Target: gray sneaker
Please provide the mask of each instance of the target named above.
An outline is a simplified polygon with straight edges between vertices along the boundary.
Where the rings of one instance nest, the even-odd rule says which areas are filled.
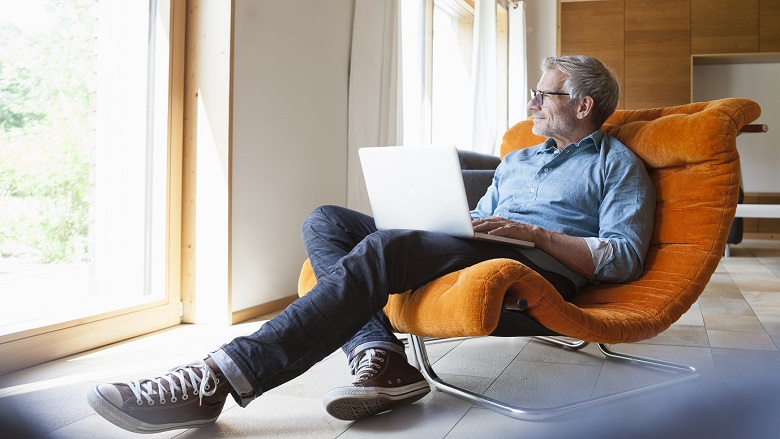
[[[399,406],[413,403],[430,392],[430,386],[420,372],[408,363],[405,355],[393,351],[372,348],[362,352],[353,361],[352,365],[357,377],[351,386],[338,387],[329,391],[324,398],[325,408],[330,415],[340,420],[356,420],[390,410]]]
[[[152,433],[175,429],[201,427],[215,422],[219,416],[232,387],[212,359],[208,358],[204,361],[178,367],[163,376],[124,383],[102,384],[95,387],[88,395],[88,402],[97,413],[117,426],[129,431],[139,433]]]

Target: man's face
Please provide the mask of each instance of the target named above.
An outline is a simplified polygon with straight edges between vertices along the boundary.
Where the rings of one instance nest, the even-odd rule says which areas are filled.
[[[575,104],[570,102],[569,96],[563,95],[544,95],[543,105],[539,105],[535,98],[531,98],[527,105],[527,109],[532,112],[534,125],[532,131],[535,135],[554,138],[557,142],[561,149],[571,143],[568,139],[578,122]],[[564,92],[563,87],[565,76],[560,70],[547,70],[542,76],[537,86],[537,90],[543,92]]]

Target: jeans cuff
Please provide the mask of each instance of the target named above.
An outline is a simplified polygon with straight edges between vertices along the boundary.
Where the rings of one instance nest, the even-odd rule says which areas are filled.
[[[224,350],[220,348],[208,354],[221,370],[235,391],[232,396],[241,407],[245,407],[257,396],[249,381],[244,375],[232,359]]]

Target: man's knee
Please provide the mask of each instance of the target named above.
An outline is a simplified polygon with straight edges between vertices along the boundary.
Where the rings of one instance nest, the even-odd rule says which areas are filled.
[[[323,205],[318,207],[311,212],[307,218],[307,220],[314,218],[331,218],[337,216],[339,211],[345,208],[333,205]]]
[[[303,222],[303,229],[310,227],[314,224],[323,222],[324,221],[331,221],[339,215],[339,209],[345,209],[338,206],[328,205],[324,205],[319,207],[318,207],[311,212]]]
[[[400,251],[412,251],[415,249],[419,249],[419,245],[421,241],[421,232],[416,230],[391,229],[389,230],[381,230],[371,234],[364,239],[364,243],[369,247],[374,249],[377,253],[394,253]]]

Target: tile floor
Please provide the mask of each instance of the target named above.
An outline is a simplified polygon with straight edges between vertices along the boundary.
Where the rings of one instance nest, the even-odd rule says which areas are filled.
[[[723,260],[697,304],[666,332],[646,342],[613,346],[615,350],[689,364],[701,369],[703,378],[662,391],[654,392],[553,421],[529,422],[509,418],[435,391],[411,406],[352,423],[331,419],[324,410],[320,399],[328,389],[351,382],[344,357],[337,351],[303,376],[267,393],[243,410],[230,400],[217,424],[197,430],[173,431],[149,436],[163,438],[366,438],[481,438],[486,437],[569,438],[707,437],[780,438],[780,247],[780,241],[748,239],[732,247],[731,257]],[[0,411],[6,424],[0,435],[10,434],[9,425],[27,420],[29,437],[62,438],[119,438],[136,436],[117,428],[94,413],[86,402],[86,393],[95,384],[157,375],[175,365],[190,361],[235,336],[254,332],[257,322],[225,328],[185,325],[0,377]],[[487,338],[432,342],[428,350],[439,376],[461,386],[532,407],[555,405],[594,395],[601,395],[663,379],[663,374],[604,360],[594,345],[574,353],[525,338]]]

